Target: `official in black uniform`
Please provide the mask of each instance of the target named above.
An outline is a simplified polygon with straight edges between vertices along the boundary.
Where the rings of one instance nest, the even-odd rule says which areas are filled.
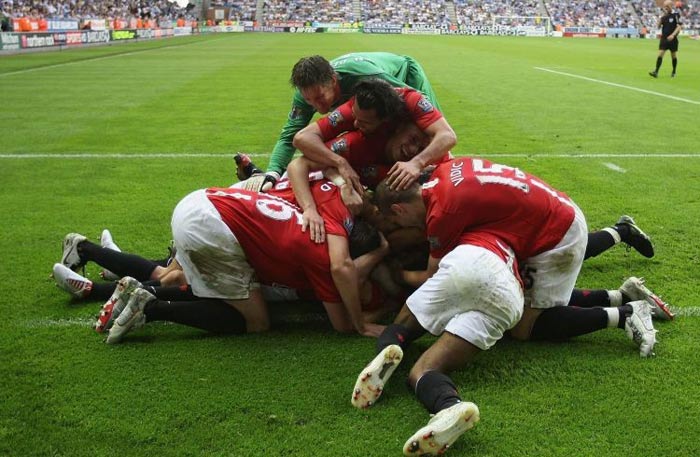
[[[677,52],[679,43],[678,36],[682,28],[679,14],[673,12],[672,4],[672,0],[666,0],[663,7],[665,14],[659,20],[657,26],[662,29],[655,71],[648,72],[650,76],[657,78],[659,69],[662,63],[664,54],[667,50],[671,51],[673,71],[670,77],[675,77],[677,65]]]

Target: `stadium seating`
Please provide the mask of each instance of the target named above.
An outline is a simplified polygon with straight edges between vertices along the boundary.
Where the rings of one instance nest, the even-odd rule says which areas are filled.
[[[353,10],[353,0],[298,0],[293,2],[280,0],[265,0],[263,7],[263,21],[268,22],[338,22],[343,23],[347,22],[352,23],[356,20]]]
[[[490,25],[503,22],[500,18],[507,17],[515,18],[507,21],[507,25],[533,25],[536,19],[525,19],[540,16],[547,16],[539,0],[488,0],[482,1],[468,0],[455,0],[455,6],[458,24],[467,26],[474,25]]]

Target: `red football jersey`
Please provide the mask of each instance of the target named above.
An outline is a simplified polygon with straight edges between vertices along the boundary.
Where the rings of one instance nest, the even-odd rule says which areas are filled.
[[[429,126],[443,117],[440,111],[436,109],[424,95],[420,92],[408,87],[395,88],[404,101],[410,119],[414,121],[421,130],[425,130]],[[354,126],[355,119],[352,109],[356,99],[353,97],[330,113],[317,121],[319,127],[324,141],[333,139],[342,133],[348,131],[356,130]],[[384,135],[387,129],[379,128],[380,131],[373,134]]]
[[[553,189],[540,179],[516,168],[492,163],[486,160],[473,158],[459,158],[440,164],[433,173],[430,181],[423,186],[422,194],[426,207],[426,231],[433,258],[442,257],[459,244],[469,240],[473,231],[492,235],[501,240],[514,251],[518,260],[523,261],[554,247],[560,242],[574,220],[574,205],[567,195]]]
[[[222,219],[235,235],[244,251],[248,262],[256,272],[259,281],[266,284],[277,284],[296,289],[313,289],[317,297],[323,301],[342,302],[330,272],[330,260],[327,243],[317,244],[311,241],[308,232],[301,232],[302,212],[297,206],[274,193],[292,192],[285,189],[266,194],[231,188],[209,188],[206,195],[221,215]],[[342,202],[338,188],[328,181],[316,181],[311,187],[319,212],[324,219],[327,233],[347,237],[352,229],[353,217]]]

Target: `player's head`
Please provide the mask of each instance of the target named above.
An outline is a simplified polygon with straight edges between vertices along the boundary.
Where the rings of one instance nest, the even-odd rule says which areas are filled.
[[[299,90],[303,98],[318,112],[322,114],[328,113],[332,107],[340,97],[340,91],[337,81],[337,75],[330,63],[326,59],[319,55],[312,56],[301,58],[293,67],[290,79],[290,83]]]
[[[391,162],[408,161],[414,157],[424,149],[429,144],[430,139],[414,122],[407,120],[399,125],[387,142],[385,149],[386,158]]]
[[[361,131],[365,134],[370,134],[378,129],[383,123],[387,121],[404,117],[405,105],[402,99],[393,87],[385,81],[375,78],[367,78],[357,83],[354,88],[355,102],[353,106],[353,114],[355,118],[355,128]]]
[[[421,195],[421,186],[415,183],[405,190],[395,190],[390,188],[388,184],[388,179],[384,179],[377,187],[374,194],[374,200],[380,212],[388,221],[401,227],[423,227],[425,224],[425,218],[426,208]]]
[[[378,229],[363,219],[359,218],[356,218],[351,232],[349,238],[349,249],[351,258],[354,259],[370,252],[378,248],[381,244],[381,240]]]
[[[673,4],[672,0],[665,0],[663,4],[663,9],[668,12],[672,12],[673,6]]]

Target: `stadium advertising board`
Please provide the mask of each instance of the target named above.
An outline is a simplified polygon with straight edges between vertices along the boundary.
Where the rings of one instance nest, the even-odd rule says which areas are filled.
[[[351,28],[345,27],[334,27],[330,28],[327,28],[324,30],[328,33],[357,33],[362,32],[362,28],[350,27]]]
[[[563,30],[563,36],[566,37],[589,38],[603,38],[607,35],[605,29],[597,27],[565,27]]]
[[[132,40],[137,38],[137,34],[136,30],[124,29],[126,30],[111,30],[111,40],[114,41]]]
[[[404,28],[400,25],[390,24],[369,24],[364,26],[363,31],[364,33],[381,34],[401,34],[402,28]]]
[[[472,35],[515,36],[529,36],[533,37],[538,36],[546,36],[547,32],[545,26],[515,26],[499,25],[495,26],[487,25],[483,25],[475,26],[464,26],[457,29],[442,29],[441,34],[466,35]]]
[[[286,32],[293,33],[321,33],[325,31],[325,29],[324,28],[312,27],[284,27],[284,31]]]
[[[611,38],[638,38],[640,35],[639,31],[635,28],[606,28],[606,37]]]
[[[106,43],[110,41],[110,37],[109,32],[105,31],[71,31],[48,33],[39,33],[9,34],[10,35],[15,35],[15,40],[19,40],[20,47],[23,49],[28,49],[45,47],[66,46],[72,46],[97,43]],[[17,49],[17,47],[9,47],[4,44],[5,38],[3,35],[3,45],[2,49]]]
[[[20,44],[22,49],[28,49],[44,47],[49,47],[56,46],[57,44],[54,37],[54,34],[48,33],[23,33],[20,37]]]
[[[174,37],[175,36],[180,36],[191,35],[192,33],[192,27],[186,26],[188,27],[176,27],[172,29]]]
[[[48,19],[48,31],[58,31],[79,30],[79,24],[77,20],[73,19],[55,19]]]
[[[2,32],[4,33],[0,33],[0,50],[20,50],[20,45],[19,34],[6,32]]]

